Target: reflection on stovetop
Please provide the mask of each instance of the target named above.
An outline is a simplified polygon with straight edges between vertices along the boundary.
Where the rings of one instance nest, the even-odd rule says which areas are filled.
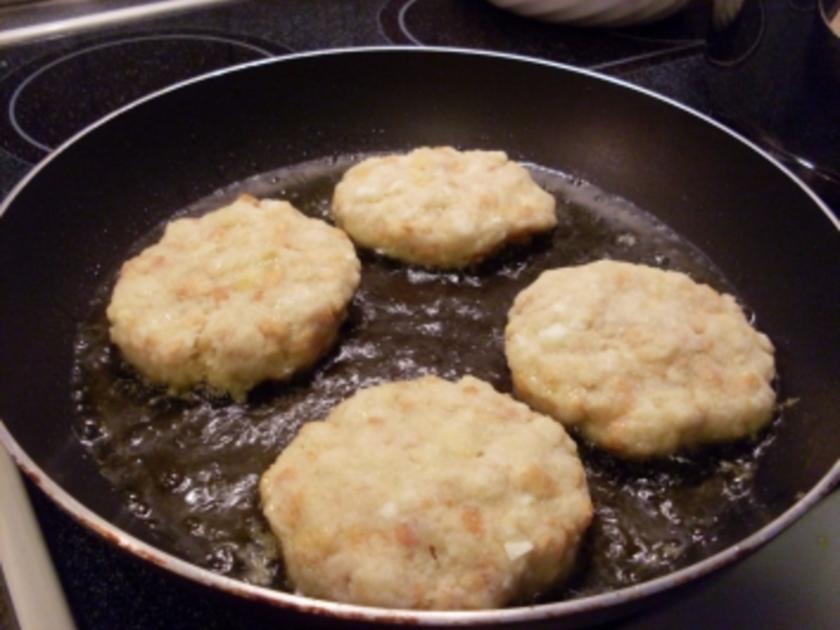
[[[713,38],[709,47],[708,4],[700,0],[689,10],[658,24],[609,31],[576,29],[533,22],[503,12],[483,2],[448,0],[263,0],[259,2],[232,2],[130,25],[46,40],[0,50],[0,195],[5,195],[36,161],[83,126],[112,109],[173,82],[228,65],[288,52],[365,45],[441,45],[497,50],[599,69],[670,97],[735,127],[772,149],[835,208],[840,208],[840,184],[823,175],[823,166],[786,151],[788,143],[755,123],[756,117],[719,96],[715,88],[729,81],[731,93],[747,104],[763,98],[763,83],[744,81],[736,72],[759,59],[759,41],[766,28],[768,15],[754,15],[740,24],[732,39]],[[73,610],[81,628],[205,627],[225,628],[277,625],[282,615],[211,593],[118,552],[65,516],[36,489],[30,486],[37,512]],[[825,143],[832,143],[840,132],[840,120],[825,132]]]

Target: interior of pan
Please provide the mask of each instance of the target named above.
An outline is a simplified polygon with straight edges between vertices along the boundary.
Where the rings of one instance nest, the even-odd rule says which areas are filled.
[[[0,225],[0,417],[20,447],[62,489],[105,520],[167,551],[170,543],[132,517],[123,498],[99,474],[70,429],[74,403],[69,386],[76,324],[87,316],[93,292],[139,237],[181,208],[223,186],[258,173],[320,157],[444,144],[475,148],[502,148],[512,156],[579,176],[650,211],[702,249],[737,288],[739,294],[758,314],[760,326],[776,343],[784,396],[797,397],[757,473],[757,491],[774,514],[781,514],[822,478],[840,456],[840,434],[837,430],[840,300],[835,283],[840,261],[837,229],[802,187],[747,145],[687,112],[622,85],[577,72],[505,57],[436,50],[371,50],[305,56],[252,66],[191,84],[135,106],[62,149],[11,199]],[[745,533],[733,530],[729,543],[736,543]]]

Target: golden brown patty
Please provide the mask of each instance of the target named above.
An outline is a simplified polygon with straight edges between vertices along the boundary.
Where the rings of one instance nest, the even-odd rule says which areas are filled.
[[[260,480],[263,511],[281,543],[287,572],[297,589],[309,596],[375,606],[426,609],[478,609],[502,606],[514,600],[526,600],[567,576],[592,513],[584,472],[574,444],[560,425],[470,376],[453,383],[433,376],[363,389],[336,407],[324,421],[308,423]]]
[[[286,202],[242,196],[232,204],[198,218],[175,220],[167,226],[162,240],[123,265],[107,311],[111,338],[133,365],[151,381],[168,385],[174,391],[202,382],[241,399],[252,386],[266,379],[282,379],[315,362],[334,340],[347,305],[359,283],[360,265],[351,242],[342,231],[303,215]]]
[[[634,458],[666,455],[685,447],[737,439],[756,432],[771,419],[776,395],[770,384],[774,374],[773,346],[767,337],[751,327],[735,300],[693,280],[681,273],[632,264],[605,260],[581,266],[549,270],[518,295],[509,314],[505,350],[518,396],[537,409],[551,415],[567,426],[576,426],[590,441],[618,455]]]
[[[554,227],[556,223],[554,198],[539,187],[524,168],[499,151],[458,151],[449,147],[417,149],[406,155],[393,155],[368,159],[349,169],[335,190],[332,208],[336,221],[358,244],[408,262],[435,267],[452,268],[478,262],[510,241],[523,239]]]

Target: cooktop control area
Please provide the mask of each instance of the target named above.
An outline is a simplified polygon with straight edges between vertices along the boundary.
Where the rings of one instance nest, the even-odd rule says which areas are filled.
[[[526,55],[604,72],[664,94],[738,129],[806,180],[835,211],[840,210],[840,118],[831,106],[836,95],[820,93],[824,84],[811,62],[814,52],[799,44],[810,37],[817,3],[808,1],[746,2],[742,18],[728,27],[715,22],[710,3],[700,0],[663,22],[622,29],[579,29],[531,21],[502,11],[481,0],[261,0],[199,3],[176,12],[133,16],[131,20],[82,30],[60,31],[0,46],[0,196],[6,195],[31,167],[74,134],[107,113],[168,85],[228,66],[302,51],[359,46],[452,46]],[[247,628],[310,623],[277,611],[206,590],[124,555],[65,516],[33,486],[29,492],[79,628]],[[706,627],[829,627],[840,615],[834,584],[840,571],[839,541],[829,539],[840,516],[840,503],[835,495],[770,547],[688,597],[626,621],[627,628]],[[798,62],[808,67],[785,98],[767,98],[776,92],[772,78]],[[0,587],[0,626],[15,625]],[[61,2],[52,2],[41,23],[62,18]],[[786,52],[785,65],[778,66],[779,50]],[[813,102],[824,102],[827,112],[814,109]],[[67,2],[69,16],[77,3]],[[0,43],[5,26],[0,18]]]

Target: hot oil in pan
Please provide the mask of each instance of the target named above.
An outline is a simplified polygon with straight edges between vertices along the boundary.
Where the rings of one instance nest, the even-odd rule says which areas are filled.
[[[105,311],[114,279],[98,291],[93,318],[79,329],[74,376],[79,435],[107,478],[127,494],[127,509],[150,524],[158,541],[198,565],[257,584],[287,588],[276,545],[261,514],[256,493],[259,477],[304,422],[322,419],[334,405],[363,386],[430,373],[453,379],[469,373],[508,393],[512,389],[503,353],[503,330],[513,297],[546,269],[583,263],[606,257],[680,270],[723,291],[734,292],[708,258],[650,215],[577,179],[532,166],[533,177],[558,198],[559,225],[554,232],[524,247],[510,249],[476,269],[460,272],[430,271],[402,265],[362,251],[362,281],[336,348],[311,372],[290,383],[268,383],[254,390],[244,405],[198,392],[176,399],[142,383],[108,341]],[[545,596],[547,600],[600,592],[657,577],[708,556],[733,542],[732,531],[748,533],[770,520],[753,489],[754,472],[773,434],[769,431],[759,442],[745,443],[652,464],[626,465],[584,446],[582,452],[597,513],[576,576],[562,590]],[[286,199],[307,214],[329,220],[330,194],[343,173],[359,156],[306,163],[252,178],[208,197],[179,214],[196,215],[220,206],[242,193]],[[131,256],[160,237],[162,227],[125,255]]]

